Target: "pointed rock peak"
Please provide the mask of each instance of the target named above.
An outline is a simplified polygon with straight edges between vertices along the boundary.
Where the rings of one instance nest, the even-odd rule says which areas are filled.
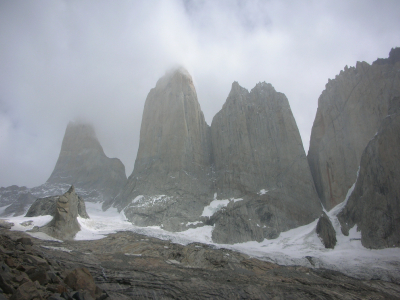
[[[71,186],[67,192],[64,194],[70,194],[75,193],[75,189],[73,185],[71,185]]]
[[[232,84],[231,91],[230,93],[235,93],[240,92],[238,93],[248,92],[247,89],[246,89],[239,85],[240,84],[236,81],[235,80]]]
[[[232,84],[231,90],[228,96],[226,103],[233,103],[245,101],[249,94],[248,90],[239,85],[240,84],[236,81],[235,80]]]

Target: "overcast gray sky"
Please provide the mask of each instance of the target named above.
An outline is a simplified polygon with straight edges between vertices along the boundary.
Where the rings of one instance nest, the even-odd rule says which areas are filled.
[[[107,156],[120,158],[125,165],[128,176],[132,172],[138,146],[142,111],[147,94],[167,69],[177,65],[183,65],[192,75],[201,107],[209,124],[226,100],[233,80],[250,90],[260,81],[271,83],[277,91],[285,94],[288,98],[307,151],[318,99],[329,78],[334,78],[346,65],[354,66],[358,60],[370,63],[379,57],[387,57],[391,47],[400,46],[400,1],[336,1],[223,1],[185,1],[181,0],[149,1],[14,1],[0,0],[0,186],[21,185],[32,187],[44,183],[50,175],[58,157],[64,132],[69,121],[78,118],[92,122]]]

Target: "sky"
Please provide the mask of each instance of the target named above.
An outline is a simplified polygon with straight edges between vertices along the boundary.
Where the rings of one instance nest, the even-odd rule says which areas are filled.
[[[139,142],[141,118],[147,94],[165,72],[176,66],[184,66],[192,75],[201,108],[209,125],[213,117],[222,107],[235,80],[250,91],[258,82],[265,81],[287,96],[301,135],[306,153],[319,98],[329,78],[333,79],[346,66],[355,66],[357,61],[372,62],[378,58],[386,58],[392,47],[400,46],[400,1],[394,0],[313,1],[199,0],[106,1],[42,0],[32,1],[0,0],[0,186],[18,185],[32,187],[42,184],[48,179],[58,158],[64,133],[68,122],[77,119],[92,123],[107,156],[122,159],[128,176],[132,173]]]

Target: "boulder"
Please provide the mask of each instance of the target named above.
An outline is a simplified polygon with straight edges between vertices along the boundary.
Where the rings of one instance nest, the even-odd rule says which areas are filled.
[[[76,194],[73,185],[65,194],[58,197],[56,204],[56,209],[55,214],[52,220],[47,224],[39,228],[39,231],[43,232],[49,235],[58,239],[64,240],[68,240],[73,239],[77,232],[81,229],[77,219],[79,207],[79,198]]]
[[[325,208],[329,210],[344,200],[348,190],[355,181],[362,154],[369,141],[376,133],[382,121],[387,116],[389,100],[393,97],[400,95],[400,74],[398,70],[400,66],[400,55],[398,55],[400,48],[396,48],[391,51],[388,59],[383,61],[379,60],[371,65],[365,62],[357,62],[356,67],[347,67],[336,76],[334,80],[329,80],[318,101],[318,107],[312,130],[308,155],[308,161],[318,194]]]
[[[215,165],[217,199],[243,198],[243,201],[233,201],[227,207],[211,217],[210,221],[215,227],[213,231],[213,242],[231,243],[277,237],[280,232],[312,222],[321,214],[322,208],[315,189],[298,129],[290,108],[289,102],[284,94],[275,91],[271,84],[259,83],[249,92],[235,81],[226,102],[213,119],[211,127],[212,142]]]
[[[361,232],[361,241],[363,246],[376,249],[400,246],[400,151],[400,97],[393,97],[390,102],[389,111],[389,115],[384,118],[378,131],[371,141],[368,144],[362,155],[358,177],[354,189],[347,202],[343,210],[337,215],[342,227],[342,231],[346,236],[352,227],[357,226],[357,230]]]
[[[95,296],[97,287],[91,274],[87,268],[83,267],[84,268],[76,268],[65,277],[64,282],[66,284],[73,290],[76,291],[88,291],[93,299]]]
[[[316,228],[316,232],[321,241],[325,247],[325,248],[329,248],[334,249],[335,246],[337,242],[335,229],[333,227],[332,223],[329,218],[326,214],[327,213],[323,212],[318,221]]]

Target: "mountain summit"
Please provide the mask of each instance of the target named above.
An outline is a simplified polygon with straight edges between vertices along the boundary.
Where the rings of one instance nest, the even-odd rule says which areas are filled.
[[[70,122],[66,129],[59,157],[53,171],[46,184],[65,184],[74,185],[76,188],[84,190],[90,197],[97,201],[103,201],[113,199],[119,192],[126,182],[125,167],[119,159],[115,158],[108,158],[105,154],[96,136],[94,128],[90,124],[79,122]]]
[[[119,209],[125,208],[125,215],[137,225],[146,225],[163,224],[164,228],[175,231],[184,228],[183,224],[199,217],[208,199],[212,198],[210,190],[212,183],[210,179],[212,158],[211,149],[210,128],[206,123],[198,101],[196,91],[191,77],[185,69],[179,68],[165,74],[148,94],[145,104],[140,133],[140,140],[138,152],[133,172],[129,178],[127,184],[115,204]]]

